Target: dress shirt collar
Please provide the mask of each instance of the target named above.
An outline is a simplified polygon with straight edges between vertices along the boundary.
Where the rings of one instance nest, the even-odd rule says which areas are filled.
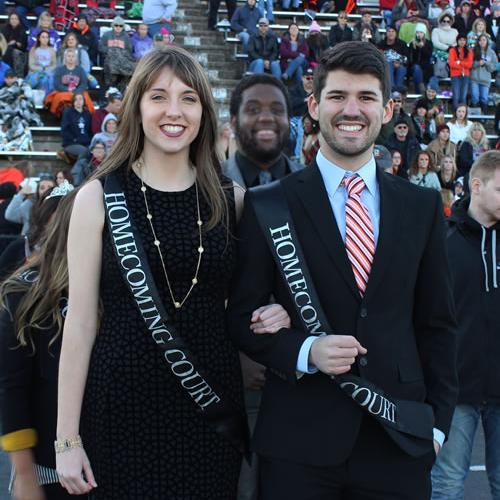
[[[366,187],[373,197],[377,191],[376,164],[374,157],[372,155],[371,159],[358,170],[354,172],[346,170],[327,160],[320,150],[317,154],[316,161],[325,185],[327,192],[330,196],[333,196],[339,187],[344,177],[357,174],[364,180]]]

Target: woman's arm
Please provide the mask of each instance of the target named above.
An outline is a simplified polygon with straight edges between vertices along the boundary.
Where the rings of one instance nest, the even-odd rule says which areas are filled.
[[[65,323],[59,367],[57,439],[71,439],[79,435],[81,408],[91,352],[96,336],[98,316],[99,288],[101,269],[102,232],[104,221],[103,194],[101,182],[94,180],[82,188],[76,197],[70,224],[68,240],[69,306]],[[71,494],[87,494],[96,484],[84,449],[77,447],[56,455],[57,470],[62,484]],[[82,470],[85,476],[86,482],[82,477]]]
[[[32,201],[22,192],[15,194],[5,211],[5,219],[11,222],[15,223],[24,224],[28,221],[30,217],[30,213],[32,206]]]
[[[44,70],[42,66],[38,64],[36,57],[36,49],[34,48],[30,50],[29,55],[29,69],[34,72],[36,71],[40,71]]]

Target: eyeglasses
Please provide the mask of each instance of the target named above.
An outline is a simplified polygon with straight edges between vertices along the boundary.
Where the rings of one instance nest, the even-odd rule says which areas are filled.
[[[122,28],[125,26],[121,24],[115,24],[114,27],[118,27]]]
[[[394,128],[401,129],[408,129],[408,126],[406,125],[402,125],[402,124],[397,126]]]
[[[304,77],[307,81],[311,81],[313,80],[313,76],[304,76]]]
[[[402,103],[402,100],[400,99],[393,99],[393,102],[396,103]]]
[[[263,27],[267,27],[269,25],[266,23],[259,23],[259,26]]]
[[[338,19],[345,20],[348,18],[345,16],[338,16]]]
[[[451,20],[442,20],[442,24],[451,24]]]

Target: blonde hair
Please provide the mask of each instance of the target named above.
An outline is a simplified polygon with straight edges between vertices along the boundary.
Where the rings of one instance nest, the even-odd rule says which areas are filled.
[[[211,217],[208,223],[209,230],[221,222],[227,223],[228,212],[227,201],[221,183],[221,167],[216,148],[218,126],[213,97],[208,79],[201,65],[185,50],[177,46],[161,46],[152,50],[141,58],[137,65],[126,91],[118,118],[119,134],[110,152],[92,179],[105,177],[109,173],[125,166],[129,168],[141,156],[144,145],[144,133],[140,117],[140,103],[143,96],[165,68],[169,68],[181,81],[195,90],[200,98],[203,110],[198,135],[190,145],[189,158],[196,169],[199,189],[211,208]]]
[[[50,13],[49,11],[45,11],[41,13],[38,18],[37,25],[38,28],[41,28],[41,20],[44,18],[50,19],[50,28],[48,29],[53,29],[53,17]]]
[[[480,141],[478,144],[485,149],[489,149],[489,142],[487,136],[486,131],[483,125],[479,122],[473,122],[467,133],[465,141],[473,145],[477,144],[472,137],[472,132],[475,130],[479,130],[483,133]]]

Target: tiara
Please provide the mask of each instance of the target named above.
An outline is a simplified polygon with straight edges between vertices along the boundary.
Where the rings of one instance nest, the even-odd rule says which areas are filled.
[[[73,185],[68,182],[69,181],[65,179],[61,184],[55,187],[45,199],[44,201],[55,197],[62,197],[66,195],[75,189]]]

